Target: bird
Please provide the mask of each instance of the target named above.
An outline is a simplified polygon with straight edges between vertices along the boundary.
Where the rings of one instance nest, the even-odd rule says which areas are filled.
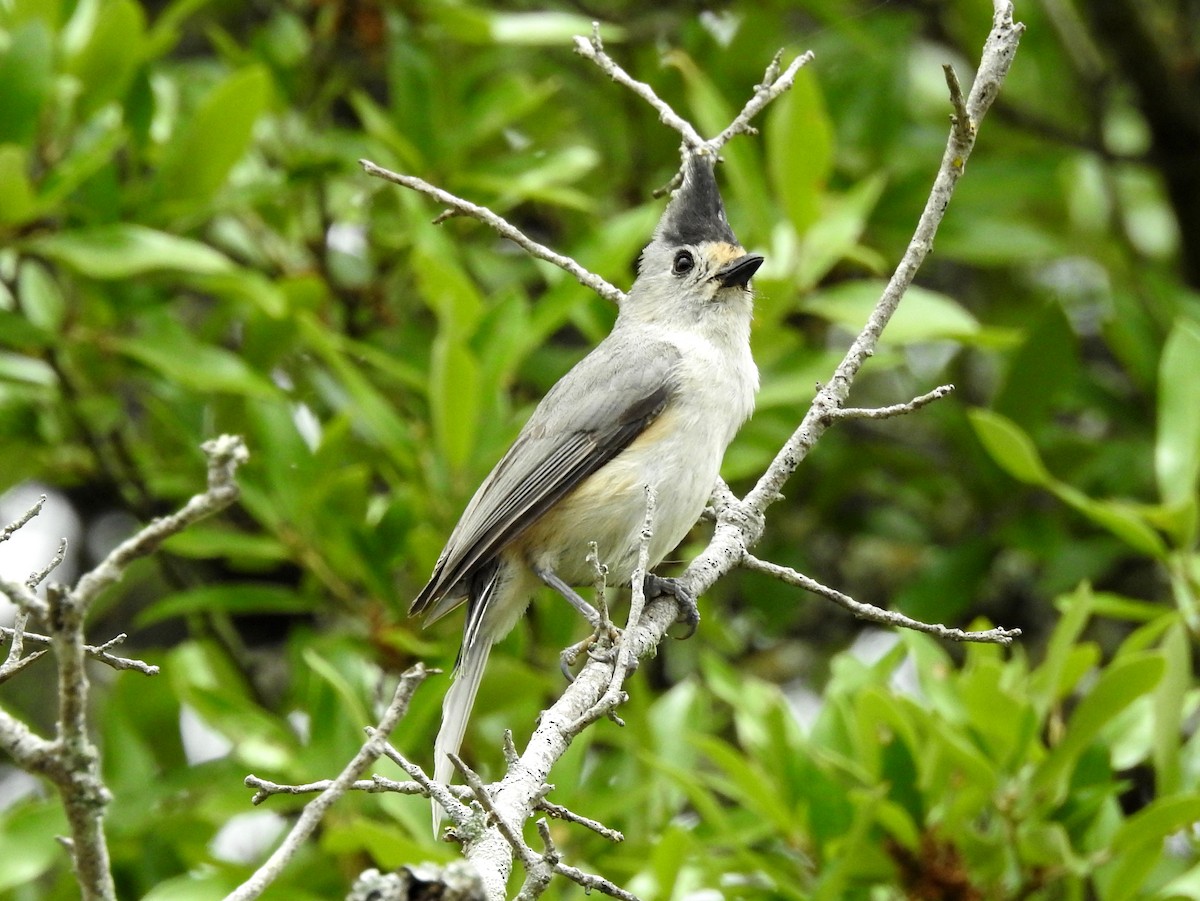
[[[463,604],[467,605],[462,641],[434,747],[434,780],[448,784],[454,770],[448,755],[459,750],[492,645],[512,630],[541,584],[548,585],[582,611],[591,609],[573,588],[593,583],[596,571],[587,558],[592,541],[613,585],[629,582],[637,566],[649,489],[657,498],[647,556],[653,568],[690,532],[711,496],[725,451],[753,409],[759,378],[749,343],[754,302],[750,280],[765,258],[742,248],[730,227],[715,176],[716,154],[700,150],[685,153],[682,182],[672,195],[649,242],[639,256],[635,281],[621,302],[612,331],[552,387],[468,503],[410,611],[431,624]],[[674,593],[693,628],[698,619],[694,600],[674,580],[647,575],[646,596]],[[434,835],[438,835],[442,813],[434,802]]]

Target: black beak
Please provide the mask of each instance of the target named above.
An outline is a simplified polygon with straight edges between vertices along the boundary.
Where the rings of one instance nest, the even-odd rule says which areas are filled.
[[[757,254],[748,253],[725,265],[713,276],[724,288],[735,287],[745,287],[764,261],[764,257]]]

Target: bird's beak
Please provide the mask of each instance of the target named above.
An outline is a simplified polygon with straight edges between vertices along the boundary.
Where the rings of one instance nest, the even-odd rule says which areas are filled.
[[[725,288],[734,287],[745,287],[764,261],[764,257],[757,254],[747,253],[725,265],[713,277]]]

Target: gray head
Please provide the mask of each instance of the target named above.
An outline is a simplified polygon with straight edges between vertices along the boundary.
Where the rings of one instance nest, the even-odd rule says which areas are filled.
[[[747,253],[738,242],[728,222],[714,174],[715,159],[709,155],[692,154],[686,161],[682,185],[675,191],[655,231],[652,241],[643,251],[639,260],[637,279],[622,310],[632,318],[680,320],[689,314],[694,318],[711,311],[736,309],[749,316],[751,306],[750,279],[764,260],[761,256]]]

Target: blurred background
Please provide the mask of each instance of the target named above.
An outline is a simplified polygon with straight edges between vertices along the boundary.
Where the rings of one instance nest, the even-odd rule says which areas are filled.
[[[438,206],[360,172],[359,158],[420,177],[490,208],[624,289],[665,202],[652,196],[677,170],[679,140],[648,107],[570,49],[598,20],[610,54],[710,136],[726,126],[776,54],[816,53],[793,89],[725,150],[720,176],[731,223],[746,248],[762,253],[753,343],[763,380],[756,413],[730,449],[723,474],[739,495],[761,474],[863,322],[914,228],[942,154],[950,115],[942,63],[968,84],[993,13],[984,0],[766,0],[705,4],[174,0],[0,0],[0,520],[11,522],[44,492],[44,513],[0,549],[2,572],[21,580],[70,540],[57,580],[69,583],[122,538],[203,488],[202,441],[224,431],[244,435],[251,452],[237,508],[174,539],[104,596],[89,628],[95,643],[127,630],[126,652],[164,667],[159,678],[98,670],[94,719],[114,800],[107,823],[122,897],[219,899],[260,860],[302,801],[277,797],[251,813],[245,773],[296,783],[333,776],[359,745],[384,675],[420,659],[450,669],[459,641],[457,616],[426,632],[405,615],[464,505],[547,388],[608,331],[615,308],[467,218],[432,225]],[[834,605],[754,574],[733,574],[702,599],[699,634],[668,645],[631,680],[625,730],[605,721],[577,742],[555,775],[553,799],[626,832],[622,846],[556,825],[566,862],[599,872],[646,898],[1200,898],[1193,647],[1200,625],[1197,507],[1200,431],[1200,2],[1028,0],[1015,9],[1028,31],[925,266],[851,395],[854,406],[894,404],[950,381],[956,393],[910,417],[831,428],[771,509],[759,556],[796,568],[858,599],[952,626],[992,623],[1026,630],[1015,649],[964,648],[864,627]],[[454,856],[428,837],[428,805],[418,798],[346,798],[271,898],[339,898],[358,870]],[[556,654],[586,629],[548,594],[493,656],[464,750],[486,776],[501,773],[501,731],[522,739],[562,686]],[[53,795],[0,760],[0,895],[20,899],[77,897],[57,836],[66,830]],[[0,705],[52,730],[53,667],[46,661],[0,688]],[[422,689],[394,744],[427,766],[446,676]],[[685,563],[707,539],[702,525],[674,557]]]

